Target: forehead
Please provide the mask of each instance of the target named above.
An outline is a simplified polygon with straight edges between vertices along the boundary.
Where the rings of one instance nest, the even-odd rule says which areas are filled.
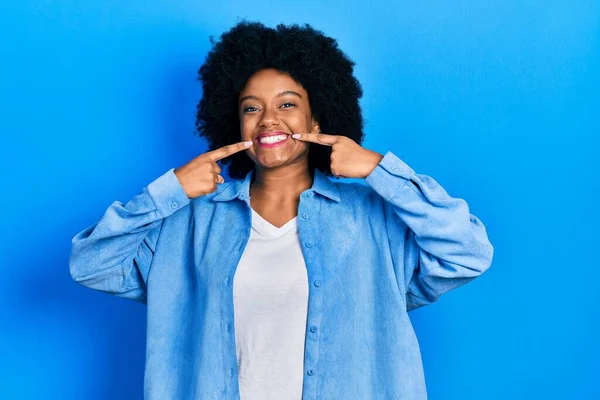
[[[266,96],[276,96],[277,94],[287,90],[292,90],[302,95],[306,95],[306,92],[302,86],[286,73],[272,69],[263,69],[252,75],[248,80],[240,93],[240,98],[245,95]]]

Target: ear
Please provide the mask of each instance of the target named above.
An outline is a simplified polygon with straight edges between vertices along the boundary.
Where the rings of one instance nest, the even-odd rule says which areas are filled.
[[[314,117],[312,121],[313,126],[311,132],[314,133],[319,133],[320,131],[320,127],[318,122],[314,120]]]

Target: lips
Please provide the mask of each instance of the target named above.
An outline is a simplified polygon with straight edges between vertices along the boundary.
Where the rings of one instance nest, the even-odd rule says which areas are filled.
[[[259,148],[264,149],[277,147],[282,146],[287,143],[289,138],[290,138],[290,134],[286,132],[280,131],[271,131],[262,133],[255,138],[255,141]],[[274,136],[284,136],[284,139],[272,143],[260,142],[259,138],[271,137]]]
[[[274,136],[285,135],[290,135],[289,133],[282,131],[270,131],[268,132],[264,132],[258,135],[255,139],[257,141],[262,137]]]

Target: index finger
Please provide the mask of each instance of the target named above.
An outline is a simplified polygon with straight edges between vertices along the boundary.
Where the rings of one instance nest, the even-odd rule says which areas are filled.
[[[291,135],[297,140],[306,141],[312,142],[324,145],[331,146],[338,140],[339,135],[331,135],[320,133],[304,133],[300,134]],[[296,135],[300,135],[298,138],[294,137]]]
[[[206,153],[212,161],[217,161],[227,157],[236,153],[240,151],[248,149],[252,144],[251,140],[249,146],[245,146],[247,142],[244,141],[224,146],[218,149],[213,150]]]

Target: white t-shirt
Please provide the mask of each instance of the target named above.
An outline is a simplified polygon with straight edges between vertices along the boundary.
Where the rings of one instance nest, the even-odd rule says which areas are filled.
[[[233,286],[235,335],[240,393],[241,400],[300,399],[302,394],[304,351],[308,297],[308,276],[298,236],[297,216],[279,228],[267,221],[252,209],[252,228],[250,238],[235,272]]]

